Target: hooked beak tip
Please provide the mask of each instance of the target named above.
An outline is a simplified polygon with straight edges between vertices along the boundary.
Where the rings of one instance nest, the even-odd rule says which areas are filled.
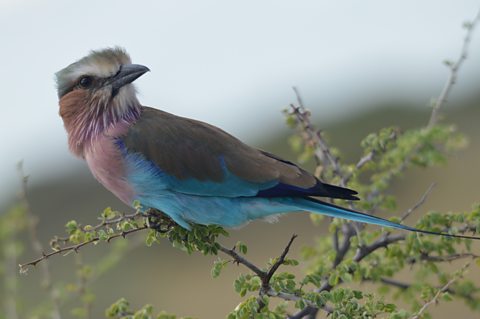
[[[113,92],[118,92],[119,89],[124,86],[131,83],[144,74],[151,70],[147,67],[142,65],[136,64],[126,64],[121,66],[120,71],[112,77],[110,82],[112,86]]]

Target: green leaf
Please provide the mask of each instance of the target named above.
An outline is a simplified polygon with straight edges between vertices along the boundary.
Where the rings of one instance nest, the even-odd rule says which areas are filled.
[[[223,268],[227,265],[229,261],[228,260],[224,260],[219,258],[218,260],[214,261],[214,265],[211,271],[211,274],[213,278],[217,278],[220,274]]]
[[[245,255],[246,254],[247,254],[248,249],[246,245],[246,244],[242,243],[244,242],[238,241],[235,246],[235,247],[240,253]]]

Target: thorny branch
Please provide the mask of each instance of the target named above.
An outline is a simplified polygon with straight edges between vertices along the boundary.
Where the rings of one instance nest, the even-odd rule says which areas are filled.
[[[68,245],[70,242],[70,237],[61,237],[55,236],[51,243],[52,251],[46,253],[42,246],[37,246],[36,252],[41,256],[34,260],[19,265],[20,273],[26,273],[29,266],[34,266],[52,256],[60,254],[66,254],[74,251],[76,254],[80,248],[99,242],[101,240],[100,236],[95,236],[85,241],[76,244]],[[105,218],[98,224],[92,227],[86,232],[90,232],[90,233],[105,227],[117,224],[124,221],[132,221],[142,216],[141,212],[138,210],[131,214],[122,214],[118,217],[109,219]],[[124,238],[128,235],[135,232],[149,228],[149,225],[145,224],[142,226],[108,235],[107,242],[120,237]]]
[[[80,243],[59,248],[48,253],[42,252],[42,256],[29,262],[24,263],[19,265],[20,272],[25,274],[28,270],[28,266],[35,266],[39,263],[55,255],[61,254],[65,254],[73,251],[73,252],[77,253],[82,247],[98,242],[102,239],[98,236],[96,236],[88,240]],[[142,225],[137,228],[133,228],[129,230],[116,233],[108,237],[107,242],[120,237],[124,238],[128,235],[133,233],[147,229],[149,227],[146,225]]]
[[[275,272],[277,271],[281,264],[282,265],[285,261],[285,259],[293,242],[297,237],[297,236],[298,235],[294,234],[289,241],[284,250],[280,256],[271,267],[264,278],[260,278],[262,279],[262,288],[264,289],[268,289],[269,287],[270,281]]]

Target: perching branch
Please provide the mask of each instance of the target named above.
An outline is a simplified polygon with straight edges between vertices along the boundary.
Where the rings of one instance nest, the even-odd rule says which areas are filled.
[[[20,273],[26,273],[29,266],[35,266],[39,263],[55,255],[68,253],[72,251],[76,253],[83,247],[100,241],[102,239],[98,236],[95,237],[80,243],[59,248],[48,253],[42,252],[42,256],[29,262],[24,263],[19,265]],[[148,229],[148,225],[143,225],[135,228],[110,235],[107,239],[107,242],[120,237],[124,238],[128,235],[143,230]]]

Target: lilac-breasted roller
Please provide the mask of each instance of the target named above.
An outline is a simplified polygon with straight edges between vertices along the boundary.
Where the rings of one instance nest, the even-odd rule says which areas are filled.
[[[229,227],[242,225],[252,220],[269,217],[288,212],[306,211],[361,222],[419,232],[430,233],[373,216],[333,205],[314,198],[321,197],[351,200],[357,200],[356,191],[323,183],[308,172],[291,162],[269,153],[249,146],[217,127],[195,120],[181,117],[141,105],[132,82],[150,70],[146,66],[131,63],[128,53],[118,47],[93,52],[56,73],[60,111],[68,136],[70,151],[85,160],[96,179],[125,203],[129,205],[138,200],[144,208],[154,208],[163,212],[184,228],[189,229],[191,224],[214,224]]]

